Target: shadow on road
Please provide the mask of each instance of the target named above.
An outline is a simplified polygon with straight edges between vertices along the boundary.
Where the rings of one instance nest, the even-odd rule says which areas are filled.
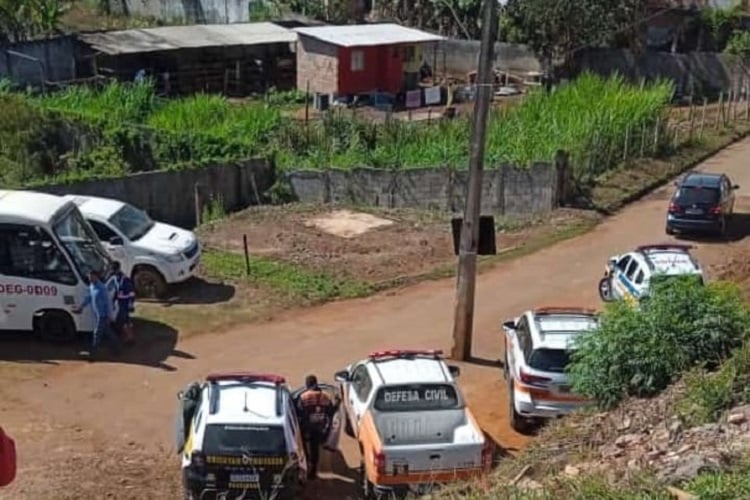
[[[130,364],[153,367],[168,371],[176,371],[174,367],[165,362],[171,356],[187,359],[195,359],[192,355],[175,349],[179,333],[173,328],[163,323],[137,318],[133,318],[136,340],[135,345],[124,348],[120,356],[115,356],[106,343],[101,346],[96,361]],[[13,332],[0,335],[0,360],[18,363],[32,363],[56,365],[60,362],[87,359],[86,354],[90,347],[91,335],[81,335],[73,343],[61,344],[43,342],[34,338],[30,332]]]
[[[484,358],[475,357],[471,356],[467,361],[467,363],[479,366],[494,368],[502,368],[504,363],[499,359],[492,360]]]
[[[139,302],[161,305],[167,307],[174,305],[209,305],[227,302],[235,296],[235,287],[227,284],[209,282],[201,278],[194,277],[185,282],[173,285],[169,288],[168,297],[164,299],[160,300],[139,299]]]
[[[321,476],[317,479],[308,483],[303,498],[307,500],[329,499],[334,500],[339,499],[341,500],[358,498],[357,493],[358,469],[349,467],[340,451],[334,452],[323,450],[321,454],[319,467],[320,467]]]
[[[750,235],[750,213],[735,213],[732,218],[728,223],[726,236],[722,237],[713,237],[709,235],[701,234],[697,233],[693,234],[675,234],[676,238],[685,241],[692,241],[707,244],[723,244],[727,242],[734,242],[742,240]]]

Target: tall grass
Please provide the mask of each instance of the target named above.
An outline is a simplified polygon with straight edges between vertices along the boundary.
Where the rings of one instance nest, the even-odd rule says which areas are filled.
[[[232,104],[222,97],[202,94],[168,101],[157,98],[152,81],[139,83],[111,83],[101,89],[71,87],[58,93],[29,99],[43,110],[52,110],[89,126],[93,147],[122,153],[129,171],[157,168],[171,168],[242,159],[252,156],[273,154],[281,168],[371,167],[397,169],[425,167],[467,168],[470,117],[428,124],[391,121],[381,126],[331,110],[321,121],[305,125],[283,118],[275,101],[292,99],[285,94],[279,98],[242,105]],[[620,161],[627,133],[654,128],[672,93],[671,85],[663,81],[639,87],[628,84],[619,75],[608,79],[586,73],[575,81],[549,94],[539,91],[531,93],[523,103],[510,109],[493,112],[490,117],[486,153],[487,166],[495,166],[504,162],[525,165],[535,161],[551,161],[559,149],[569,152],[579,173],[605,170]],[[91,156],[83,165],[112,155],[80,153]]]
[[[488,129],[486,159],[488,164],[497,165],[503,162],[525,165],[535,161],[550,161],[560,149],[568,151],[580,168],[591,166],[603,170],[617,162],[625,147],[626,135],[639,133],[647,127],[651,133],[672,95],[672,84],[662,80],[642,87],[630,85],[620,76],[604,78],[591,74],[584,74],[571,84],[562,87],[550,94],[540,91],[532,92],[522,104],[513,108],[492,112]],[[288,132],[281,140],[280,163],[292,167],[319,167],[327,165],[345,168],[357,166],[382,166],[394,168],[439,166],[465,168],[468,163],[468,151],[470,124],[469,119],[460,119],[434,126],[415,123],[392,122],[373,131],[354,120],[337,117],[335,112],[320,125],[306,131],[297,128]]]

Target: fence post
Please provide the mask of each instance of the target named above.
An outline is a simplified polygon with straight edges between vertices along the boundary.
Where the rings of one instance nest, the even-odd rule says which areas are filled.
[[[718,130],[720,126],[723,116],[723,103],[724,95],[723,91],[722,91],[719,98],[717,114],[715,124],[715,128]]]
[[[195,217],[196,227],[200,226],[201,222],[202,201],[201,198],[201,188],[200,183],[196,182],[194,186],[194,195]]]
[[[660,123],[660,119],[658,116],[655,123],[654,133],[653,152],[654,155],[658,152],[659,136]]]
[[[243,233],[243,241],[244,253],[246,269],[246,275],[250,276],[250,263],[249,252],[247,235]]]
[[[694,109],[693,98],[691,95],[690,102],[689,125],[689,129],[688,140],[692,142],[694,129],[695,121],[695,116]]]
[[[645,121],[642,125],[641,130],[641,138],[640,153],[639,157],[642,158],[644,157],[647,131]]]
[[[703,105],[702,107],[700,124],[699,129],[699,137],[703,138],[703,131],[705,122],[707,105],[708,105],[708,100],[705,96],[703,100]]]

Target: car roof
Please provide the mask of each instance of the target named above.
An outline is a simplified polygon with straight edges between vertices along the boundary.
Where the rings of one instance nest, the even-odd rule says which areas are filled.
[[[598,318],[594,311],[578,308],[542,308],[536,310],[532,310],[527,313],[530,317],[530,332],[533,346],[536,350],[540,348],[553,349],[568,349],[574,338],[587,331],[594,329],[598,324]]]
[[[371,359],[368,365],[375,385],[393,385],[423,383],[452,383],[453,379],[444,361],[440,358],[415,356],[417,357],[401,358]]]
[[[70,202],[63,197],[41,192],[21,190],[0,190],[0,212],[8,222],[16,222],[21,223],[25,221],[37,224],[48,224],[54,216]]]
[[[237,381],[221,381],[207,384],[204,403],[210,407],[205,421],[206,425],[215,424],[246,424],[283,425],[286,412],[287,397],[278,397],[277,390],[288,392],[284,386],[277,386],[268,382],[258,382],[248,383]],[[217,411],[213,413],[210,410],[212,391],[218,391]],[[277,412],[277,401],[282,405],[281,416]]]
[[[680,184],[680,187],[705,187],[710,188],[715,187],[719,187],[724,174],[707,173],[699,172],[692,172],[683,178]]]
[[[67,195],[64,197],[71,200],[77,205],[84,216],[88,215],[98,216],[107,219],[123,207],[125,203],[119,200],[114,199],[79,195]]]
[[[673,247],[668,245],[662,246],[656,245],[654,246],[644,246],[636,249],[636,253],[640,254],[650,269],[651,274],[679,275],[680,274],[703,274],[700,266],[690,253],[688,248],[677,245]]]

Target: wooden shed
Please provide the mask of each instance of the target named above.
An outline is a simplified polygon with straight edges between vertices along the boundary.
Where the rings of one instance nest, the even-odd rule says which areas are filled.
[[[396,93],[417,88],[419,80],[418,75],[423,62],[422,49],[425,43],[438,43],[443,37],[395,24],[385,23],[338,26],[304,27],[294,29],[299,35],[297,47],[297,87],[301,90],[309,89],[312,93],[346,96],[375,92]]]

